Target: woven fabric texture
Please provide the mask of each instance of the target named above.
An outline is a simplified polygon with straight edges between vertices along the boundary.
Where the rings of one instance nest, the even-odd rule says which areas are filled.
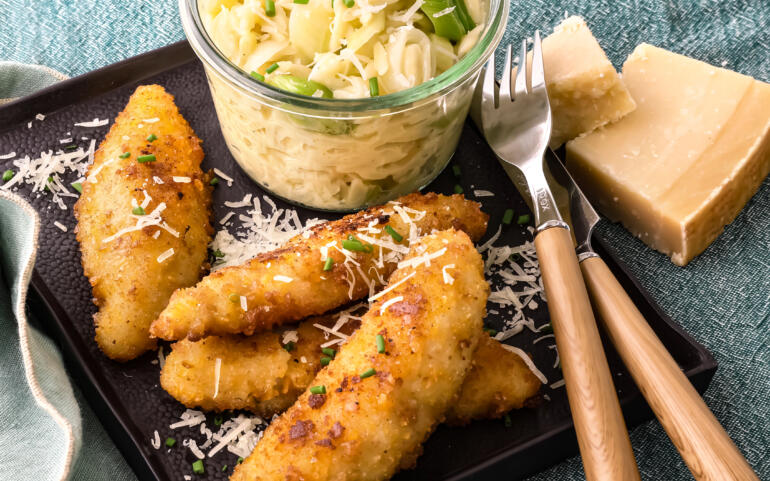
[[[739,216],[707,251],[684,268],[674,266],[663,255],[653,252],[619,226],[603,223],[599,229],[666,312],[714,354],[720,366],[704,398],[762,479],[770,479],[770,458],[766,455],[770,440],[770,232],[770,183],[767,179]],[[638,43],[647,42],[770,82],[770,3],[766,0],[670,0],[625,0],[557,1],[526,0],[513,2],[504,42],[517,43],[537,28],[547,32],[569,13],[583,16],[617,68]],[[43,65],[74,76],[183,38],[175,1],[153,2],[146,0],[0,0],[0,60]],[[73,397],[78,400],[83,434],[79,455],[75,456],[71,480],[128,480],[134,477],[76,390]],[[26,471],[11,471],[0,461],[0,479],[47,479],[52,465],[40,463],[41,458],[56,460],[65,448],[56,444],[55,422],[41,419],[37,431],[16,433],[12,443],[5,429],[0,430],[0,446],[5,447],[5,458],[16,456],[39,469],[37,477]],[[643,479],[668,480],[693,479],[658,423],[653,421],[634,429],[631,437]],[[0,377],[0,423],[13,413],[38,409],[28,391],[6,400],[8,387],[17,385],[24,368],[13,337],[5,334],[0,346],[0,359],[5,359]],[[3,262],[4,285],[0,284],[0,324],[5,332],[15,332],[8,288],[18,282]],[[575,457],[532,478],[538,480],[584,480],[580,459]],[[0,223],[0,254],[6,257],[24,248],[24,236],[10,237],[13,227]],[[37,80],[11,88],[0,68],[0,92],[21,95],[37,88]],[[45,446],[45,454],[23,455],[33,439]],[[41,443],[40,429],[51,434]],[[11,412],[5,402],[15,403]],[[50,358],[59,362],[55,351]]]

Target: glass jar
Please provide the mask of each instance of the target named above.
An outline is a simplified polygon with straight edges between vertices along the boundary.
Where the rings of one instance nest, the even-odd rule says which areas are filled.
[[[452,67],[434,78],[415,87],[388,95],[356,99],[332,99],[298,95],[255,80],[223,55],[205,31],[196,0],[179,0],[182,24],[191,46],[203,63],[224,138],[234,158],[250,177],[268,191],[293,203],[321,210],[348,211],[382,203],[426,186],[444,169],[455,151],[468,111],[479,72],[500,41],[507,21],[509,0],[490,0],[484,31],[476,45]]]

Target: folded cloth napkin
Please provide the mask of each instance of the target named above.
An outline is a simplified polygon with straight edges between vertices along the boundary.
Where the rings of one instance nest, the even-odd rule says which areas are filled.
[[[39,227],[38,216],[31,206],[16,195],[0,190],[0,334],[0,454],[0,480],[23,480],[56,481],[69,479],[86,481],[109,479],[119,481],[136,479],[133,474],[69,379],[57,347],[54,342],[42,333],[35,319],[31,319],[26,312],[27,291],[36,256]],[[52,84],[68,77],[45,67],[0,61],[0,104]],[[83,444],[100,449],[80,450]]]

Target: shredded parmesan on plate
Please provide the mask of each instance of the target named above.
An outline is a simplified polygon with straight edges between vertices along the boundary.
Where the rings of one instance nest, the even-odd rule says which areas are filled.
[[[228,187],[232,186],[233,182],[233,179],[217,168],[212,169],[216,175],[221,178],[227,182]]]
[[[53,224],[63,232],[67,232],[68,230],[66,226],[57,221],[54,221]]]
[[[108,124],[110,120],[106,119],[100,120],[96,118],[92,120],[93,121],[76,123],[73,125],[75,126],[91,128],[96,127],[100,127]]]
[[[280,282],[289,283],[293,281],[293,278],[287,276],[281,275],[276,275],[272,278],[275,280]]]
[[[190,183],[192,179],[190,177],[184,176],[173,176],[172,178],[174,182],[179,183]]]
[[[16,153],[17,152],[13,151],[6,154],[0,155],[0,160],[4,160],[12,158],[16,156]]]
[[[160,447],[160,439],[159,434],[157,430],[155,430],[154,433],[153,439],[151,440],[151,444],[154,449],[158,450]]]

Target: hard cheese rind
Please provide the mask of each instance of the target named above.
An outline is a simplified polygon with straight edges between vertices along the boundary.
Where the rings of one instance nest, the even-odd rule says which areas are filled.
[[[567,143],[567,163],[576,180],[599,209],[612,220],[618,221],[652,247],[670,256],[674,263],[683,266],[705,249],[736,216],[767,175],[770,168],[770,86],[751,78],[643,43],[626,60],[623,70],[624,81],[637,103],[637,109],[620,121]]]
[[[552,135],[550,144],[553,149],[577,136],[619,119],[635,109],[635,103],[622,81],[583,19],[579,17],[570,17],[557,26],[554,32],[543,40],[543,54],[546,83],[553,115]]]

